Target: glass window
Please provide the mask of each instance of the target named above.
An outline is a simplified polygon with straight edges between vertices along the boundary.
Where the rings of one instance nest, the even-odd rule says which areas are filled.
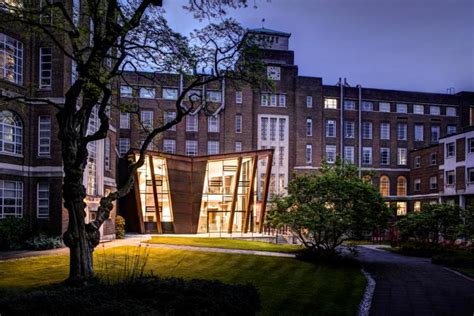
[[[474,168],[468,168],[467,171],[467,180],[468,184],[474,184]]]
[[[334,145],[326,145],[326,159],[327,163],[331,164],[335,163],[336,157],[336,146]]]
[[[381,176],[380,181],[380,192],[382,196],[389,196],[390,194],[390,182],[388,177],[386,176]]]
[[[457,131],[456,125],[448,125],[447,128],[447,135],[455,134]]]
[[[122,129],[130,129],[130,113],[124,112],[120,112],[120,122],[119,122],[121,130]]]
[[[470,153],[474,153],[474,138],[469,138],[467,141],[467,152]]]
[[[173,139],[164,139],[163,142],[163,150],[165,153],[169,153],[173,154],[176,153],[176,141]]]
[[[186,116],[186,131],[191,132],[197,132],[198,130],[198,116],[197,114],[193,115],[190,114]]]
[[[439,141],[440,133],[440,126],[436,125],[432,125],[431,128],[431,142],[433,143],[437,143]]]
[[[446,110],[446,115],[449,116],[456,116],[456,108],[454,107],[447,107]]]
[[[367,101],[363,101],[362,104],[362,110],[365,111],[373,111],[373,102]]]
[[[430,165],[436,165],[437,163],[437,154],[435,153],[431,153],[430,156]]]
[[[306,146],[306,162],[307,164],[311,164],[312,160],[312,145],[308,144]]]
[[[354,147],[352,146],[345,146],[344,149],[344,160],[349,163],[353,164],[354,162]]]
[[[51,89],[52,83],[52,48],[50,47],[41,47],[40,50],[40,54],[39,59],[40,57],[39,82],[39,88],[42,89]]]
[[[414,168],[419,168],[421,165],[421,157],[419,156],[415,156],[414,161]]]
[[[455,143],[454,142],[446,144],[446,158],[456,157],[455,156]]]
[[[262,140],[267,140],[268,126],[268,118],[264,117],[262,117],[261,120],[261,126],[260,135]]]
[[[187,99],[192,102],[204,101],[202,99],[202,90],[194,89],[191,90],[186,93],[186,95]]]
[[[337,99],[333,98],[325,98],[324,101],[324,107],[327,109],[337,109]]]
[[[177,100],[178,98],[178,89],[174,88],[163,88],[162,92],[163,94],[163,99],[172,100]]]
[[[219,116],[209,116],[208,119],[208,132],[219,132],[219,127],[220,123]]]
[[[37,218],[44,219],[45,219],[49,218],[49,214],[50,187],[49,183],[45,182],[39,182],[37,185]]]
[[[326,123],[326,137],[336,137],[336,121],[334,120],[327,120]]]
[[[380,139],[385,140],[389,140],[390,138],[390,123],[384,122],[382,122],[380,126]]]
[[[347,110],[355,110],[355,101],[353,100],[344,100],[344,109]]]
[[[424,107],[423,105],[415,104],[413,106],[413,113],[416,114],[424,114]]]
[[[311,118],[307,118],[306,123],[306,136],[311,137],[312,135],[312,120]]]
[[[141,87],[139,90],[139,94],[140,98],[146,98],[151,99],[155,98],[155,88],[153,87]]]
[[[345,124],[344,129],[345,138],[354,138],[355,133],[354,128],[355,130],[355,125],[354,121],[344,121]]]
[[[399,113],[405,113],[409,112],[407,110],[407,104],[399,103],[397,103],[396,106],[396,112]]]
[[[218,103],[221,102],[222,98],[221,92],[219,91],[207,91],[206,94],[206,98],[208,102],[214,102]]]
[[[261,106],[267,106],[269,105],[268,94],[262,94],[261,97]]]
[[[282,107],[286,107],[286,95],[284,94],[280,94],[279,97],[279,106]]]
[[[276,139],[276,131],[277,119],[275,118],[270,118],[270,139],[271,141],[275,141]]]
[[[243,100],[243,96],[242,91],[236,91],[235,99],[236,104],[242,104]]]
[[[236,114],[235,119],[235,133],[242,133],[242,115],[240,114]]]
[[[277,106],[277,95],[275,94],[271,94],[270,97],[270,106],[275,107]]]
[[[407,215],[407,202],[398,202],[396,203],[397,207],[397,216],[403,216]]]
[[[150,130],[153,129],[154,124],[153,119],[153,111],[145,111],[145,110],[140,112],[141,118],[141,122],[143,126],[146,130]]]
[[[440,107],[438,106],[430,106],[430,114],[433,115],[440,115]]]
[[[14,181],[0,180],[0,218],[13,217],[22,217],[23,213],[23,183],[18,181]]]
[[[38,118],[38,155],[41,156],[49,156],[51,152],[51,118],[50,116],[40,115]]]
[[[10,111],[0,111],[0,153],[15,154],[22,155],[22,123],[17,115]]]
[[[110,138],[108,137],[106,137],[104,143],[104,170],[106,171],[110,171],[111,169],[111,149]]]
[[[407,140],[407,124],[405,123],[398,123],[397,126],[397,139],[400,140]]]
[[[170,122],[173,121],[176,117],[176,112],[172,111],[165,111],[164,114],[164,120],[165,124]],[[176,124],[169,129],[169,131],[176,131]]]
[[[128,138],[120,138],[119,141],[119,154],[123,156],[125,154],[129,151],[130,147],[130,139]]]
[[[455,174],[454,170],[450,170],[452,171],[446,171],[446,184],[449,185],[454,185],[455,183]]]
[[[306,107],[308,108],[312,108],[313,106],[313,97],[311,96],[307,96],[306,99]]]
[[[241,152],[242,150],[242,143],[240,141],[236,141],[238,142],[235,142],[235,152]]]
[[[208,155],[212,155],[219,154],[219,142],[217,141],[208,141]]]
[[[390,103],[384,102],[380,102],[379,105],[379,112],[391,112]]]
[[[414,204],[414,211],[415,213],[419,213],[421,210],[421,202],[419,201],[415,201]]]
[[[278,158],[279,162],[279,166],[284,166],[284,162],[285,148],[282,146],[280,146],[279,149]]]
[[[415,141],[424,141],[424,125],[422,124],[415,124],[414,127],[415,137]]]
[[[390,163],[390,148],[385,147],[381,147],[380,150],[380,164],[383,165],[389,165]]]
[[[372,122],[370,122],[364,121],[362,124],[362,129],[363,139],[372,139]]]
[[[398,148],[397,151],[397,161],[398,165],[407,165],[407,148]]]
[[[432,176],[431,178],[430,176],[430,190],[434,190],[437,189],[437,178],[436,176]]]
[[[120,88],[120,95],[123,97],[133,97],[133,88],[131,86],[127,86],[121,85]]]
[[[397,196],[406,196],[407,194],[407,181],[405,177],[401,176],[400,175],[397,179]]]
[[[363,147],[362,154],[362,164],[367,165],[371,165],[372,163],[372,147]]]
[[[279,121],[279,139],[280,141],[284,141],[285,140],[285,136],[286,120],[285,118],[280,118]]]
[[[198,153],[198,142],[195,140],[186,140],[186,155],[192,156],[196,156]]]
[[[421,179],[415,179],[414,182],[414,190],[415,192],[419,192],[421,189]]]
[[[4,34],[0,33],[0,78],[17,84],[22,85],[23,83],[23,44],[15,39],[11,37]]]

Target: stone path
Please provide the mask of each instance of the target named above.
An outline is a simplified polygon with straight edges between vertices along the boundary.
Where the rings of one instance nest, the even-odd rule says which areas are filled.
[[[464,315],[474,316],[474,282],[445,269],[444,267],[431,264],[430,259],[410,257],[403,256],[370,247],[358,247],[360,252],[359,257],[365,270],[375,279],[376,283],[370,314],[387,316],[392,315],[453,315],[460,316]]]

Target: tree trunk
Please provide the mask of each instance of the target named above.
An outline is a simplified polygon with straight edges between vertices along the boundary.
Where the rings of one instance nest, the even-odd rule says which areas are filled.
[[[68,228],[63,237],[64,242],[70,249],[70,270],[68,282],[75,283],[84,282],[94,277],[93,262],[93,252],[95,247],[99,244],[100,234],[98,230],[85,223],[85,209],[86,205],[83,201],[85,197],[85,189],[82,183],[82,168],[77,168],[74,170],[68,170],[65,168],[66,175],[63,187],[63,193],[65,206],[68,211],[69,219]]]

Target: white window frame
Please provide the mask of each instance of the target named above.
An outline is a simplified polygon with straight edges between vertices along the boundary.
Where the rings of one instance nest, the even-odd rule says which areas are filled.
[[[353,100],[344,100],[344,110],[355,110],[355,101]]]
[[[143,110],[141,111],[140,112],[140,119],[143,126],[146,130],[152,130],[154,125],[154,114],[152,110]]]
[[[239,134],[242,133],[242,115],[240,114],[236,114],[235,119],[235,133]]]
[[[139,90],[139,97],[145,99],[152,99],[156,98],[156,89],[153,87],[140,87]]]
[[[313,106],[313,97],[311,96],[307,96],[306,99],[306,107],[308,108],[312,108]]]
[[[188,114],[186,117],[186,131],[189,132],[198,132],[198,114],[193,114],[195,115]]]
[[[311,118],[307,118],[306,121],[306,136],[308,137],[312,137],[313,132],[312,134],[313,127],[312,120]]]
[[[172,139],[163,139],[163,152],[168,153],[175,154],[176,152],[176,140]]]
[[[278,106],[281,107],[286,107],[286,95],[284,94],[280,94],[279,97],[279,102]]]
[[[446,153],[446,155],[445,155],[447,159],[451,158],[455,158],[456,156],[456,143],[454,142],[449,142],[451,143],[446,143],[445,147]],[[452,144],[452,151],[448,149],[451,147],[451,146]]]
[[[241,152],[242,150],[242,142],[238,141],[236,141],[234,147],[235,152]]]
[[[347,138],[351,139],[355,137],[355,122],[353,121],[344,121],[345,126],[344,127],[344,137]]]
[[[207,147],[207,151],[208,155],[214,155],[219,154],[219,141],[208,141]]]
[[[439,115],[441,114],[440,109],[440,107],[438,106],[430,106],[430,115]]]
[[[170,122],[174,120],[176,117],[176,112],[172,111],[165,111],[163,115],[164,115],[164,122],[165,124]],[[172,126],[168,131],[176,131],[176,124]]]
[[[407,139],[407,123],[398,123],[397,126],[397,140],[406,141]],[[403,130],[403,136],[401,133]],[[400,128],[403,127],[402,129]],[[401,137],[402,136],[404,137]]]
[[[236,104],[242,104],[243,102],[243,95],[242,91],[236,91],[235,94],[235,100]]]
[[[39,89],[43,89],[48,90],[52,88],[52,67],[53,63],[52,56],[52,47],[40,47],[39,50]]]
[[[407,159],[408,159],[407,155],[408,153],[407,148],[402,147],[398,147],[400,148],[397,148],[397,165],[403,166],[407,165]]]
[[[446,182],[445,184],[449,186],[450,185],[455,185],[456,183],[456,174],[454,170],[448,170],[450,171],[445,171],[445,176]],[[454,181],[450,182],[448,181],[450,177],[451,174],[452,176],[452,180]]]
[[[119,141],[119,154],[122,156],[126,154],[129,150],[130,148],[130,138],[120,138]]]
[[[363,147],[362,150],[362,164],[365,165],[372,165],[373,161],[372,147]],[[365,159],[368,158],[368,160]]]
[[[424,114],[424,105],[416,104],[414,104],[413,107],[413,114],[417,114],[422,115]]]
[[[38,156],[50,156],[51,152],[51,116],[47,115],[39,115],[38,118]]]
[[[373,110],[373,102],[369,101],[362,101],[362,111],[372,112]]]
[[[447,135],[451,135],[457,133],[457,126],[455,125],[447,125],[447,129],[446,133]]]
[[[417,141],[424,141],[424,124],[420,123],[416,123],[414,126],[414,140]]]
[[[106,137],[104,141],[104,170],[106,171],[110,171],[111,169],[111,145],[110,138],[108,137]]]
[[[208,132],[213,133],[218,133],[220,128],[220,117],[216,115],[217,116],[208,116]]]
[[[332,120],[332,119],[330,120],[326,120],[325,133],[326,137],[336,137],[337,132],[337,125],[336,120]]]
[[[362,138],[365,139],[372,139],[373,135],[373,123],[369,121],[363,121],[362,124]]]
[[[23,217],[23,182],[19,181],[0,180],[0,219],[5,218],[9,216],[18,217]],[[14,209],[14,212],[5,213],[5,208],[10,208]],[[14,203],[5,203],[6,199],[14,200]],[[6,188],[6,184],[13,184],[13,188]],[[5,194],[5,191],[10,191],[10,194]],[[13,195],[12,199],[7,197]]]
[[[130,129],[130,113],[126,112],[120,112],[120,121],[119,123],[120,129]]]
[[[133,87],[128,85],[121,85],[120,88],[120,96],[123,97],[133,97]]]
[[[307,164],[311,164],[312,162],[312,146],[311,144],[307,144],[306,147],[305,156],[305,160]]]
[[[456,115],[456,108],[454,107],[446,107],[446,116],[455,117]]]
[[[326,145],[325,151],[326,161],[329,164],[334,164],[336,160],[337,150],[336,145]]]
[[[162,88],[162,98],[166,100],[177,100],[178,98],[178,88]]]
[[[390,165],[390,148],[388,147],[381,147],[380,150],[380,165],[384,165],[385,166]],[[383,160],[384,154],[382,153],[386,152],[386,161]]]
[[[49,218],[50,210],[50,184],[47,182],[38,182],[37,185],[37,190],[36,217],[39,219],[47,219]],[[46,193],[47,197],[42,197],[41,194],[43,194]]]
[[[349,163],[354,164],[354,146],[344,146],[344,160]]]
[[[207,92],[206,90],[206,98],[207,102],[211,102],[218,103],[222,102],[222,95],[221,91],[208,90]]]
[[[22,155],[23,151],[23,126],[19,116],[15,113],[8,110],[3,110],[5,111],[0,111],[0,135],[2,136],[0,139],[0,154],[12,155],[17,156]],[[11,150],[6,150],[5,147],[13,149]]]
[[[23,47],[23,43],[5,34],[0,33],[0,43],[3,48],[0,52],[4,59],[4,62],[2,63],[2,67],[0,67],[0,78],[14,83],[19,85],[23,85],[23,70],[24,66],[23,61],[24,56]],[[9,67],[10,60],[13,61],[13,67]],[[9,78],[13,77],[13,79]]]
[[[438,186],[437,176],[431,176],[429,182],[430,180],[430,190],[435,190],[439,187]]]
[[[191,156],[197,156],[198,154],[198,141],[196,140],[186,140],[186,155]]]
[[[441,130],[439,125],[431,125],[431,130],[430,128],[431,135],[430,137],[431,143],[437,143],[439,140],[440,136],[440,132]],[[432,136],[436,135],[437,136],[436,139]],[[435,130],[436,134],[434,132]]]
[[[335,98],[325,98],[324,101],[324,108],[327,109],[337,109],[337,99]]]
[[[408,105],[405,103],[397,103],[396,106],[396,112],[399,113],[408,113]]]
[[[390,140],[390,123],[386,122],[381,122],[380,127],[380,139],[383,140]]]
[[[391,104],[388,102],[380,102],[379,105],[379,112],[381,112],[390,113],[391,111]]]

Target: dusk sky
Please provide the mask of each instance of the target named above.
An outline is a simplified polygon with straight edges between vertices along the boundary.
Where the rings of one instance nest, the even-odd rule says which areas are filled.
[[[265,27],[291,33],[290,49],[295,51],[295,62],[299,67],[299,75],[322,77],[324,84],[335,84],[339,77],[347,77],[349,83],[354,86],[360,84],[365,87],[445,93],[447,88],[454,87],[457,92],[464,90],[474,91],[474,0],[256,0],[257,8],[253,8],[254,0],[249,0],[249,8],[231,11],[231,15],[246,28],[262,27],[261,19],[266,18]],[[186,0],[163,0],[167,18],[174,29],[186,34],[195,28],[202,27],[206,22],[200,23],[180,7]]]

